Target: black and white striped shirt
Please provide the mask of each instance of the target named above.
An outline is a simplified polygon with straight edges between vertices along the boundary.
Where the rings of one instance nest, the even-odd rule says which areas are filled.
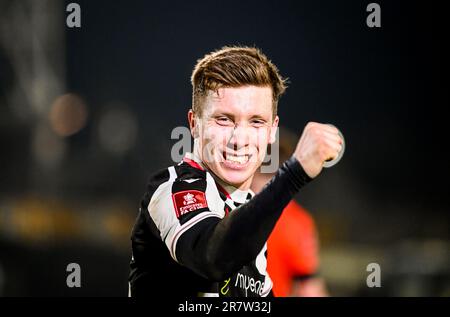
[[[132,235],[133,255],[130,278],[131,295],[141,295],[164,292],[183,295],[218,296],[268,296],[272,287],[272,282],[266,271],[266,243],[255,258],[222,280],[212,281],[200,272],[185,267],[184,263],[196,261],[188,258],[196,256],[189,250],[205,227],[205,223],[218,222],[236,208],[250,200],[254,194],[250,191],[241,191],[214,178],[192,154],[188,153],[180,164],[168,168],[154,175],[149,182]],[[162,250],[161,244],[165,245],[166,250]],[[240,248],[237,244],[231,248]]]

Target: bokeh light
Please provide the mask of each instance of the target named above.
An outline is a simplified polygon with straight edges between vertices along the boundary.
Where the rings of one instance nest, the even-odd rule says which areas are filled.
[[[69,93],[58,97],[53,103],[49,114],[49,118],[52,129],[57,135],[64,137],[70,136],[77,133],[86,126],[88,115],[87,105],[86,104],[81,97],[75,94]]]

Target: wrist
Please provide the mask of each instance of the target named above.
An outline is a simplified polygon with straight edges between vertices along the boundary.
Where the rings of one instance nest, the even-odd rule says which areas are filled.
[[[293,155],[283,164],[283,167],[288,171],[289,179],[294,183],[296,188],[298,190],[305,185],[310,182],[313,178],[308,175],[299,160]]]

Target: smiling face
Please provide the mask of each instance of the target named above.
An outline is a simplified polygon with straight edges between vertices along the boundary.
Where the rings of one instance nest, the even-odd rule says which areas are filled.
[[[195,140],[195,154],[199,157],[209,170],[226,183],[243,190],[247,190],[250,186],[254,173],[261,164],[265,156],[268,144],[274,142],[279,119],[273,115],[273,99],[272,88],[265,86],[244,86],[235,88],[221,88],[215,93],[211,92],[205,97],[203,111],[201,117],[196,116],[191,110],[188,114],[191,131]]]

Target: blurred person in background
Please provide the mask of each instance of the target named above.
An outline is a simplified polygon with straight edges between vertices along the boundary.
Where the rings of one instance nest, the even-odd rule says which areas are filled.
[[[260,50],[250,47],[226,47],[208,54],[198,61],[191,78],[193,89],[192,109],[188,111],[188,120],[194,143],[193,153],[187,153],[182,162],[154,174],[149,180],[132,234],[132,259],[130,265],[129,296],[184,296],[264,297],[273,295],[271,278],[267,272],[266,242],[283,210],[300,189],[321,173],[324,162],[338,156],[342,148],[342,140],[337,129],[329,125],[311,122],[307,124],[293,154],[277,171],[268,185],[255,196],[250,189],[254,174],[261,164],[266,154],[267,146],[275,141],[278,124],[277,108],[278,100],[285,90],[285,81],[280,75],[277,68]]]
[[[289,203],[284,210],[269,238],[267,243],[268,247],[267,258],[267,270],[273,282],[273,290],[274,296],[281,297],[319,297],[328,296],[328,294],[324,280],[318,275],[319,263],[319,245],[317,232],[314,220],[307,210],[300,205],[293,199]],[[297,138],[292,132],[284,128],[280,128],[280,135],[278,148],[279,154],[279,162],[283,162],[287,160],[294,151]],[[275,175],[272,173],[263,173],[259,170],[254,176],[251,188],[255,193],[260,192],[263,188],[271,179]]]

